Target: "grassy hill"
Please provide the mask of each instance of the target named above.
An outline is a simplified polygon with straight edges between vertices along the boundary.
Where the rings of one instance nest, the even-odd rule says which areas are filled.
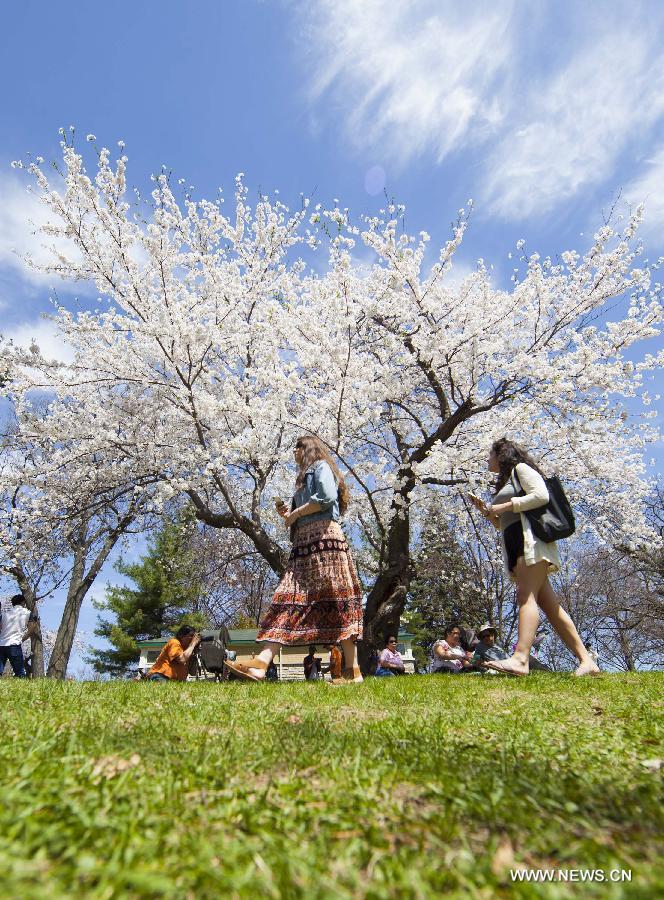
[[[1,752],[0,861],[5,896],[30,898],[195,897],[433,897],[653,897],[664,893],[661,864],[662,800],[660,773],[663,674],[650,673],[575,680],[571,676],[535,675],[519,681],[493,677],[417,677],[369,680],[363,685],[335,689],[323,684],[201,684],[0,682]],[[531,884],[512,883],[510,869],[604,869],[606,882]],[[632,870],[632,882],[609,883],[609,871]]]

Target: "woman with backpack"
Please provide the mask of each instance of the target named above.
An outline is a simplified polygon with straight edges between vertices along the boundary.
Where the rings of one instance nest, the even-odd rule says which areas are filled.
[[[286,527],[290,528],[293,543],[288,565],[261,624],[257,639],[264,646],[259,655],[247,663],[225,663],[228,669],[244,680],[262,681],[274,655],[282,645],[332,644],[341,643],[345,665],[340,677],[332,682],[344,685],[363,681],[357,658],[356,641],[362,637],[363,627],[362,593],[352,556],[339,521],[348,506],[348,488],[328,449],[318,437],[304,434],[296,441],[294,452],[297,471],[294,496],[290,508],[282,501],[277,501],[277,509]]]
[[[574,674],[578,676],[599,673],[599,669],[587,651],[571,618],[561,606],[550,585],[548,576],[560,569],[560,559],[555,541],[545,542],[534,534],[527,512],[549,504],[549,492],[540,469],[528,453],[517,444],[502,437],[492,445],[489,457],[489,470],[497,475],[493,503],[488,507],[480,498],[470,495],[471,502],[501,533],[506,567],[510,578],[516,585],[519,608],[519,628],[517,645],[512,656],[504,661],[489,661],[485,666],[496,671],[519,676],[528,674],[530,653],[540,620],[538,607],[542,610],[558,635],[580,662]]]

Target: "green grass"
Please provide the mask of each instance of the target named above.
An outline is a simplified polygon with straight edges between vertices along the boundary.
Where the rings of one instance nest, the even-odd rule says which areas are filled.
[[[323,684],[201,684],[0,682],[3,739],[1,745],[0,868],[5,896],[27,898],[200,897],[434,897],[653,897],[664,892],[661,865],[662,802],[660,774],[652,760],[661,757],[662,674],[648,673],[575,680],[569,676],[538,675],[512,681],[497,677],[418,677],[368,680],[365,684],[335,689]],[[518,867],[633,871],[631,884],[512,885],[508,869]]]

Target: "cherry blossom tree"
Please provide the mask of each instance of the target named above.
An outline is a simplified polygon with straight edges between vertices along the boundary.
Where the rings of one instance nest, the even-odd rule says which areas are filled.
[[[403,229],[403,209],[390,202],[378,216],[353,222],[344,208],[312,209],[305,199],[294,213],[278,199],[259,195],[252,208],[241,175],[228,214],[223,199],[197,201],[162,171],[149,198],[128,199],[124,150],[114,163],[108,150],[99,150],[96,174],[88,175],[82,154],[65,138],[61,171],[49,177],[40,161],[24,164],[50,217],[44,234],[54,242],[54,262],[47,269],[65,279],[93,283],[99,295],[96,310],[77,313],[58,305],[53,319],[74,352],[70,365],[22,367],[11,388],[19,417],[34,390],[46,391],[54,400],[30,436],[36,445],[50,445],[54,467],[79,486],[94,456],[101,458],[116,488],[154,486],[154,507],[183,496],[206,525],[242,532],[277,574],[284,570],[286,539],[272,499],[290,496],[293,478],[292,448],[298,432],[317,432],[339,457],[356,496],[347,532],[354,538],[361,533],[377,562],[375,580],[368,586],[365,622],[367,645],[398,625],[410,582],[410,536],[424,512],[430,491],[442,491],[451,514],[458,514],[465,486],[487,486],[486,457],[490,442],[504,433],[528,445],[548,469],[562,472],[583,529],[590,529],[602,540],[643,541],[646,534],[641,505],[648,491],[641,452],[657,435],[642,377],[662,360],[646,349],[635,363],[636,346],[659,335],[662,322],[661,287],[642,258],[636,234],[641,214],[600,228],[583,254],[568,250],[555,259],[526,253],[522,243],[510,290],[497,288],[485,263],[459,282],[451,278],[454,256],[464,236],[471,204],[459,212],[451,237],[436,257],[430,252],[428,235],[410,236]],[[628,416],[623,402],[640,400],[643,414]]]
[[[103,466],[98,466],[100,460],[91,460],[95,468],[88,471],[84,486],[70,483],[68,470],[55,471],[39,448],[23,442],[20,430],[15,427],[4,437],[0,451],[0,572],[14,581],[25,597],[28,608],[33,611],[60,590],[66,595],[60,623],[49,644],[47,676],[64,679],[72,649],[75,643],[81,606],[101,569],[119,540],[140,523],[145,511],[145,496],[139,491],[109,490],[104,483]],[[32,638],[32,677],[43,676],[45,663],[44,634],[39,626]],[[28,431],[30,418],[24,415],[23,427]]]

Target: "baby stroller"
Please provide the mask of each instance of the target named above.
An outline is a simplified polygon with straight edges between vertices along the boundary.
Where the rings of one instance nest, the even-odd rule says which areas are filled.
[[[218,629],[206,630],[201,631],[201,641],[191,659],[189,673],[197,679],[208,680],[211,675],[214,681],[227,680],[228,674],[225,665],[227,659],[231,660],[235,658],[235,652],[226,649],[230,639],[228,631],[224,625]]]

